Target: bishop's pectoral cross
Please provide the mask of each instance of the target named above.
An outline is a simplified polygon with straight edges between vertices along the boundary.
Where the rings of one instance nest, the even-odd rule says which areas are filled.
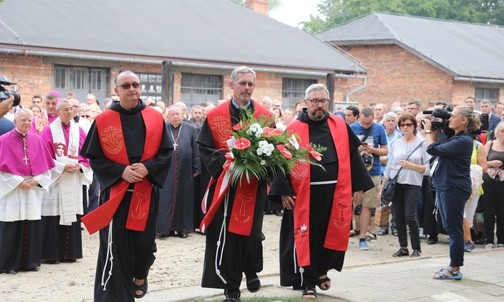
[[[27,137],[23,137],[23,145],[24,157],[22,158],[25,162],[25,165],[28,165],[28,160],[29,160],[27,156],[26,138]]]
[[[176,150],[178,145],[176,142],[173,144],[174,150]]]

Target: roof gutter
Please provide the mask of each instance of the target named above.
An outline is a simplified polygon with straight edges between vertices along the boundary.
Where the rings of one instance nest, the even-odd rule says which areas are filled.
[[[504,80],[483,78],[466,77],[462,76],[455,76],[454,79],[456,81],[465,81],[481,83],[489,83],[504,84]]]
[[[103,61],[122,62],[144,64],[151,64],[156,65],[160,64],[164,61],[172,61],[174,66],[185,67],[208,68],[232,70],[238,63],[233,64],[217,63],[190,62],[176,59],[159,57],[150,59],[144,58],[127,57],[85,54],[79,53],[53,52],[38,50],[31,50],[11,48],[0,48],[0,53],[26,56],[28,55],[32,56],[53,57],[87,60]],[[280,67],[253,66],[255,71],[289,74],[298,75],[320,77],[325,77],[330,70],[325,71],[303,70],[302,68],[296,69],[289,67],[284,68]]]
[[[368,77],[367,76],[357,75],[337,74],[335,74],[335,77],[338,78],[344,78],[357,79],[361,79],[363,84],[349,91],[345,96],[345,103],[350,103],[350,96],[355,93],[363,89],[367,86],[367,81]]]

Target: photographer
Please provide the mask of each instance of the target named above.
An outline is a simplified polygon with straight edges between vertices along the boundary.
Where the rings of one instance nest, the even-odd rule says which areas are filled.
[[[438,208],[444,229],[449,236],[450,256],[450,266],[441,269],[433,275],[433,279],[450,280],[459,280],[463,278],[459,268],[463,266],[464,256],[463,217],[465,203],[471,194],[470,164],[473,145],[472,137],[468,134],[480,128],[480,118],[474,113],[472,108],[467,106],[459,106],[454,109],[449,120],[448,127],[453,130],[455,134],[446,140],[436,143],[438,131],[432,128],[432,121],[426,118],[422,121],[426,134],[427,152],[433,156],[437,156],[432,168],[433,185],[436,190],[439,203]]]

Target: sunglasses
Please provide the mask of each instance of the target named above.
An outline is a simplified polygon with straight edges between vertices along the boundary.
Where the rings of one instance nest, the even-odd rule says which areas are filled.
[[[140,87],[140,83],[136,82],[132,83],[127,83],[115,86],[117,87],[121,87],[123,89],[130,89],[130,87],[134,87],[132,88],[136,89]]]
[[[411,123],[404,123],[399,126],[401,127],[411,127],[414,125]]]

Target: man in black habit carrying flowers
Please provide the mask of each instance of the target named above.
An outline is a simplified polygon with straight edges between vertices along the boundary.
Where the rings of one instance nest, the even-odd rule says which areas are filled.
[[[252,100],[251,96],[255,88],[256,75],[253,70],[245,66],[235,68],[231,75],[229,86],[233,91],[233,97],[212,110],[208,115],[203,125],[197,140],[200,146],[200,155],[207,168],[215,181],[211,186],[208,195],[209,208],[201,224],[201,229],[206,231],[206,245],[202,287],[217,288],[222,288],[226,297],[226,301],[240,301],[240,285],[244,272],[246,277],[248,290],[252,292],[258,291],[261,285],[257,275],[263,268],[262,239],[263,241],[262,227],[264,207],[267,196],[267,181],[255,178],[238,180],[235,184],[231,184],[223,194],[219,194],[226,174],[223,168],[229,168],[229,162],[225,155],[230,151],[227,142],[231,137],[232,127],[241,121],[241,110],[245,109],[251,111],[256,118],[262,117],[269,120],[273,114]]]

